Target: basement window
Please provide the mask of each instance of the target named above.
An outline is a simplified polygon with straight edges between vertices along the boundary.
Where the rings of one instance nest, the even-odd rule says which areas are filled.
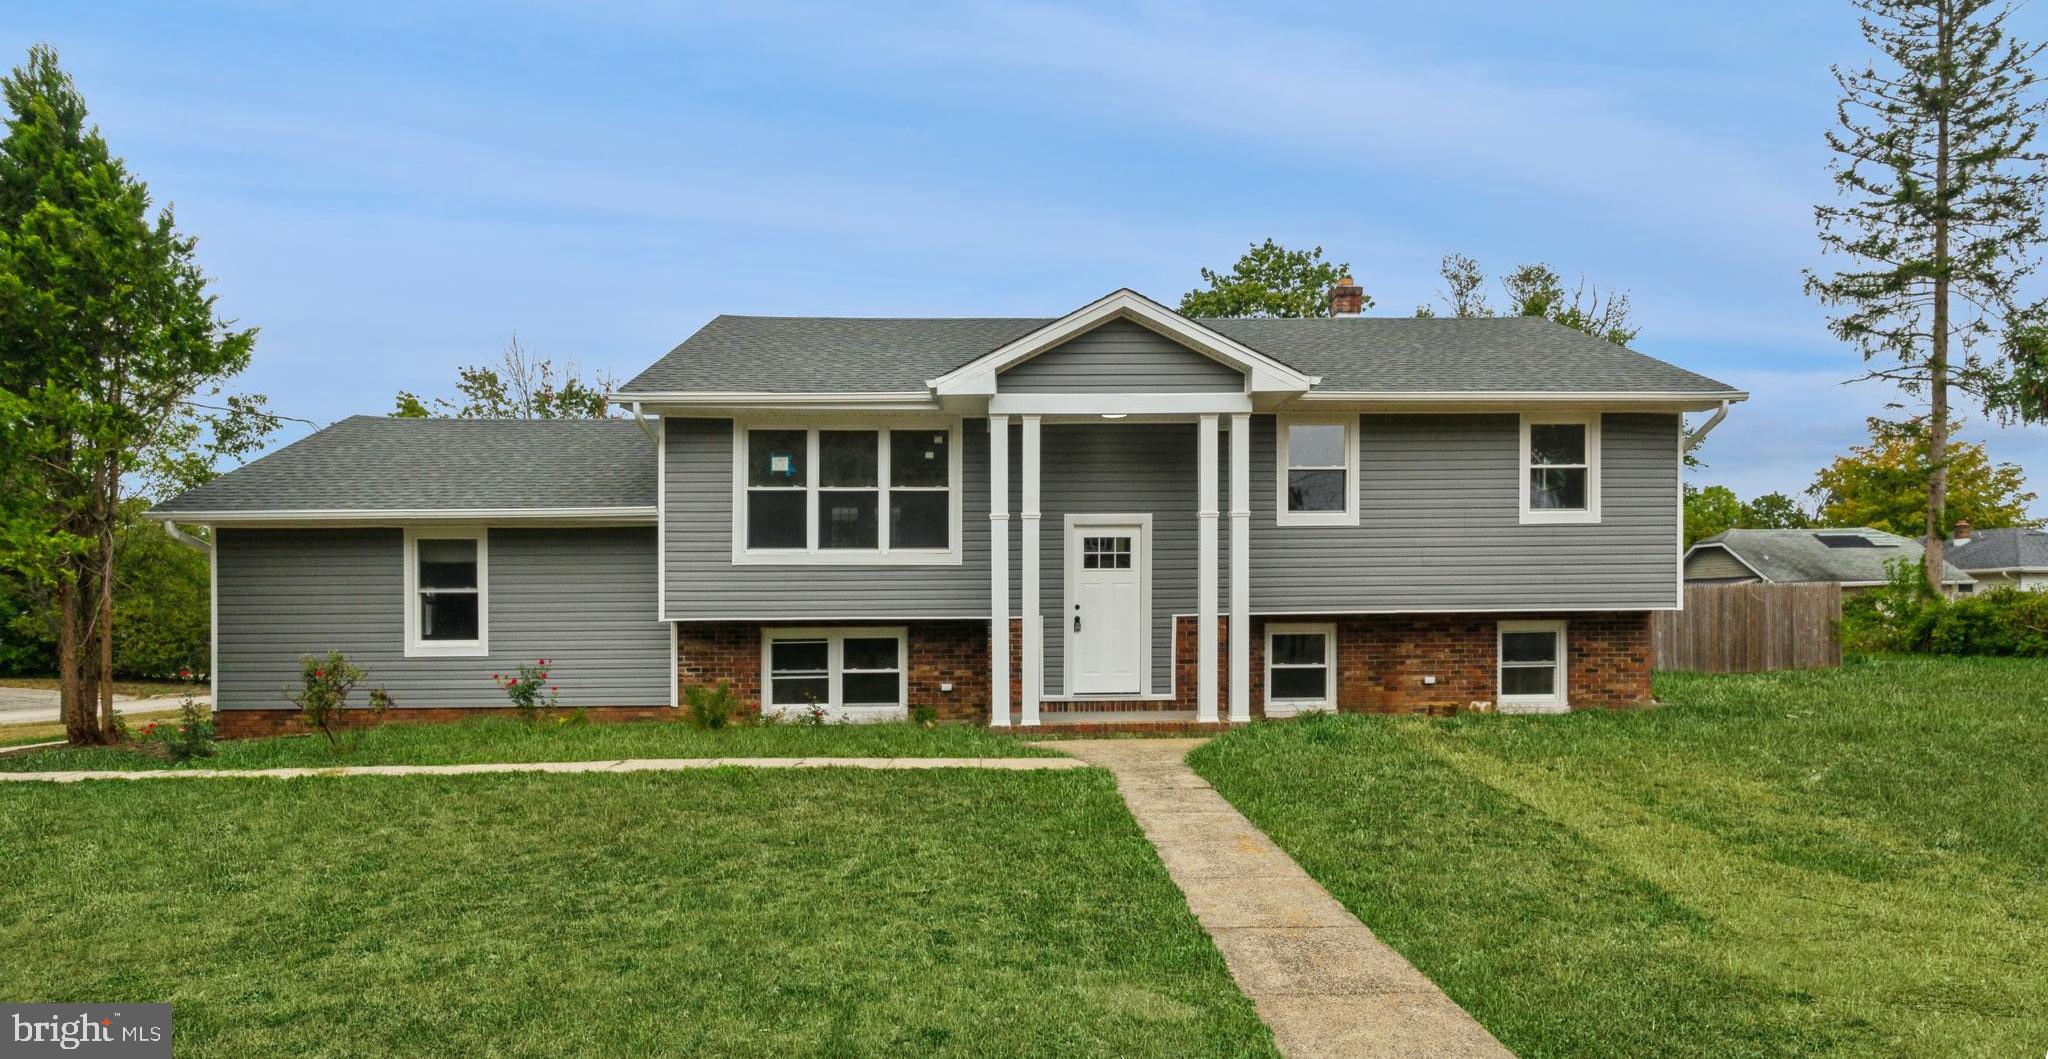
[[[829,719],[850,721],[903,719],[908,714],[906,673],[907,631],[902,628],[842,628],[770,629],[763,633],[763,709],[768,715],[803,716],[816,707]]]
[[[1503,713],[1526,712],[1564,712],[1567,704],[1565,683],[1566,623],[1559,621],[1517,621],[1500,623],[1498,629],[1498,687],[1497,708]]]
[[[1291,716],[1303,710],[1327,710],[1335,708],[1336,696],[1335,632],[1333,624],[1268,623],[1265,627],[1265,715],[1272,717]]]

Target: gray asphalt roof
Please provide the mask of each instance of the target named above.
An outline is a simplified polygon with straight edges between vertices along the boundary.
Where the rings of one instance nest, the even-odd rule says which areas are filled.
[[[1916,562],[1925,554],[1920,541],[1879,530],[1860,528],[1816,530],[1766,529],[1734,529],[1700,540],[1696,546],[1722,545],[1771,583],[1827,582],[1868,583],[1888,580],[1888,561]],[[1878,545],[1874,547],[1831,547],[1822,541],[1822,537],[1859,535]],[[1944,581],[1966,582],[1972,579],[1952,564],[1944,563]]]
[[[2048,569],[2048,531],[2026,528],[1974,530],[1968,543],[1960,546],[1953,542],[1947,553],[1948,560],[1966,570],[1994,570],[2018,568]]]
[[[1541,318],[1434,318],[1360,317],[1335,319],[1202,319],[1198,321],[1304,373],[1323,377],[1317,390],[1362,392],[1555,391],[1726,393],[1733,387]],[[926,382],[1051,322],[1053,318],[880,318],[740,316],[720,315],[625,385],[624,393],[681,392],[799,393],[804,392],[922,392]]]
[[[157,506],[158,513],[294,510],[350,510],[614,507],[656,504],[656,453],[651,442],[631,420],[516,420],[402,419],[357,415],[328,427]]]

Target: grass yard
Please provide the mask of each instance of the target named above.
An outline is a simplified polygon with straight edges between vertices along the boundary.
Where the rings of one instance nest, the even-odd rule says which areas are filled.
[[[535,1055],[1273,1055],[1271,1040],[1103,774],[734,769],[692,774],[542,775],[7,785],[0,797],[0,995],[16,1001],[170,1001],[180,1056]]]
[[[219,768],[321,767],[341,765],[422,764],[599,760],[624,758],[781,757],[947,757],[1058,756],[972,725],[941,725],[929,730],[909,723],[839,724],[816,727],[788,723],[707,731],[668,721],[584,725],[530,724],[507,717],[483,717],[459,723],[434,725],[392,724],[342,735],[344,746],[355,740],[354,749],[337,755],[322,736],[295,736],[221,741],[217,755],[175,766],[149,753],[125,747],[53,749],[0,760],[0,771],[43,771],[85,769],[122,770],[180,767]]]
[[[60,721],[0,725],[0,747],[15,746],[66,739],[66,729]],[[179,716],[176,709],[120,714],[132,727],[138,729],[153,721],[161,722]]]
[[[1659,675],[1655,689],[1667,707],[1641,712],[1452,719],[1319,718],[1234,732],[1195,752],[1193,765],[1354,912],[1522,1056],[2038,1056],[2048,1051],[2048,662],[2012,660],[1879,659],[1832,671],[1747,676]]]

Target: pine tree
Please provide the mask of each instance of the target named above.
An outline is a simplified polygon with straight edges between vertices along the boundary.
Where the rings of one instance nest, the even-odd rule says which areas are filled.
[[[115,550],[125,492],[138,485],[162,494],[210,477],[216,457],[246,453],[274,424],[257,397],[219,396],[219,382],[248,365],[255,334],[218,320],[191,238],[178,232],[169,209],[153,210],[147,188],[110,151],[97,129],[87,125],[85,103],[51,48],[39,46],[0,85],[9,114],[0,147],[0,562],[34,584],[53,588],[58,599],[58,658],[63,720],[73,743],[99,742],[111,737]],[[217,397],[219,405],[200,404],[196,396]]]
[[[2004,420],[2034,421],[2048,414],[2048,344],[2041,303],[2024,304],[2019,288],[2039,263],[2032,250],[2042,233],[2042,200],[2048,172],[2035,141],[2042,109],[2031,64],[2041,47],[2008,37],[2004,25],[2013,8],[1986,0],[1853,0],[1862,11],[1861,33],[1883,58],[1856,71],[1833,70],[1841,92],[1837,128],[1827,134],[1833,177],[1843,201],[1815,208],[1822,252],[1853,259],[1837,272],[1807,271],[1806,289],[1831,308],[1830,331],[1863,354],[1867,371],[1856,381],[1883,380],[1928,403],[1925,415],[1913,417],[1929,439],[1925,524],[1930,582],[1939,578],[1945,542],[1951,391],[1961,391]]]

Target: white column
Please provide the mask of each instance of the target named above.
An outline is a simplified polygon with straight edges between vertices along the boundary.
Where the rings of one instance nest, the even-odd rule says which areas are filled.
[[[1010,725],[1010,628],[1009,609],[1008,416],[993,415],[989,417],[990,443],[991,623],[990,635],[991,709],[990,724],[996,728]]]
[[[1218,414],[1200,415],[1198,430],[1198,580],[1197,657],[1198,677],[1197,722],[1213,723],[1218,720],[1217,659],[1218,529]]]
[[[1043,625],[1040,600],[1040,450],[1041,418],[1035,415],[1022,416],[1021,606],[1023,686],[1020,723],[1025,726],[1038,726],[1043,682]]]
[[[1230,425],[1230,543],[1229,718],[1234,724],[1250,721],[1249,581],[1250,527],[1249,487],[1249,415],[1233,414]]]

